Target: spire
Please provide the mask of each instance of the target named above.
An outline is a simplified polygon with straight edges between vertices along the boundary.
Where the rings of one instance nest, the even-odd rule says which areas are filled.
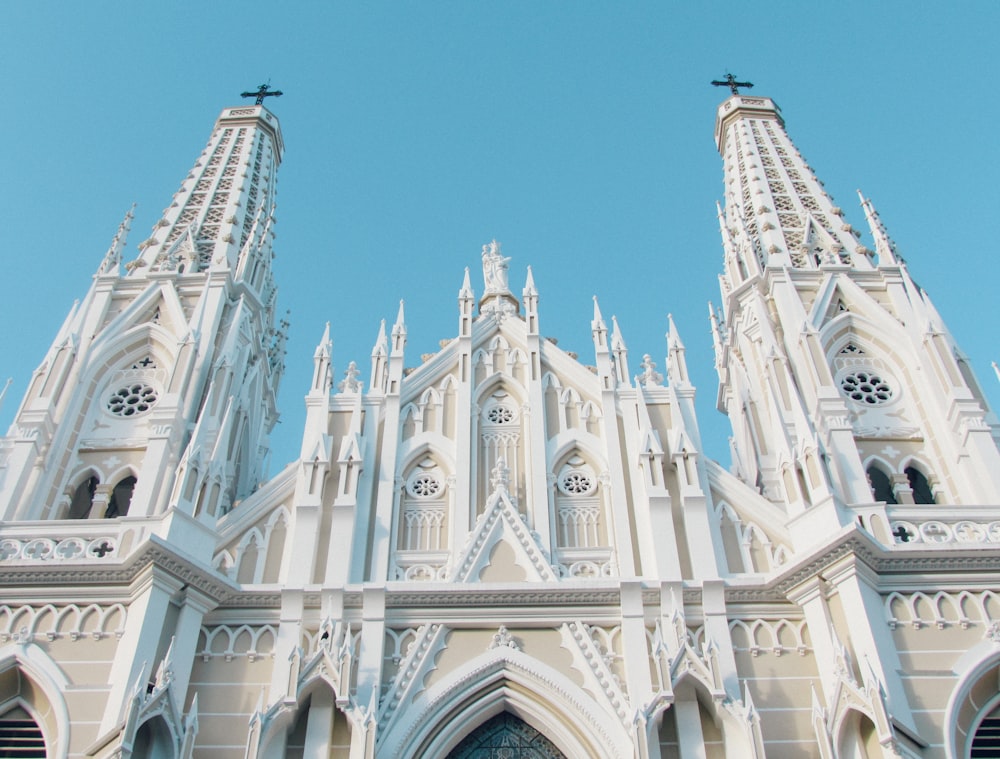
[[[261,105],[223,109],[207,145],[153,230],[151,236],[140,245],[140,257],[129,265],[130,274],[136,276],[145,271],[171,270],[171,253],[176,260],[181,252],[191,259],[184,263],[183,271],[203,271],[213,264],[236,270],[238,255],[252,238],[260,260],[271,260],[271,236],[269,228],[273,215],[277,171],[283,152],[283,142],[277,118]],[[176,244],[186,237],[184,245]],[[179,263],[174,269],[181,271]]]
[[[723,360],[723,341],[720,329],[719,321],[713,305],[710,301],[708,305],[713,343],[716,360],[716,368],[721,367]]]
[[[371,356],[372,368],[370,380],[370,390],[377,392],[384,392],[387,385],[387,369],[388,343],[386,335],[386,324],[384,318],[380,323],[380,327]]]
[[[629,376],[627,360],[627,349],[625,343],[615,316],[613,314],[612,321],[611,349],[613,354],[612,365],[619,384],[629,384]]]
[[[671,385],[688,384],[689,378],[685,355],[685,348],[671,314],[668,314],[668,320],[669,328],[666,336],[668,345],[667,370],[668,381]]]
[[[326,322],[323,334],[314,353],[314,371],[311,392],[325,394],[329,393],[332,383],[332,368],[331,364],[332,344],[330,337],[330,323]]]
[[[607,327],[600,310],[597,296],[593,295],[594,310],[594,314],[592,322],[592,334],[595,346],[598,351],[607,351]]]
[[[538,308],[539,296],[534,282],[532,269],[528,265],[525,285],[522,291],[522,296],[524,300],[525,318],[527,325],[529,334],[537,336],[539,332],[538,323]]]
[[[870,268],[870,262],[859,247],[852,228],[843,222],[841,209],[835,205],[787,135],[779,108],[770,98],[733,95],[720,106],[716,123],[716,144],[725,161],[726,217],[731,227],[740,217],[746,222],[749,241],[762,252],[766,264],[790,265],[797,268],[814,268],[828,262],[825,256],[814,257],[807,235],[811,220],[823,233],[813,230],[814,237],[822,240],[823,250],[839,262],[861,268]]]
[[[527,268],[526,281],[522,293],[523,297],[537,296],[538,294],[533,277],[532,267],[529,265]]]
[[[458,295],[459,305],[459,337],[470,337],[472,328],[474,296],[470,281],[470,271],[467,266],[464,271],[464,276],[462,285]]]
[[[857,190],[858,195],[875,244],[875,251],[878,256],[878,263],[884,265],[896,265],[900,263],[893,243],[886,232],[885,228],[870,199],[866,199],[861,192]]]
[[[98,275],[118,274],[122,256],[134,217],[135,203],[133,203],[120,224],[109,248],[103,259],[98,271]]]
[[[402,352],[405,345],[407,332],[405,324],[404,311],[404,301],[400,300],[397,317],[391,331],[392,341],[392,354],[395,355]]]
[[[469,267],[465,267],[463,282],[459,294],[459,299],[474,298],[474,293],[471,286],[470,277],[470,271]]]

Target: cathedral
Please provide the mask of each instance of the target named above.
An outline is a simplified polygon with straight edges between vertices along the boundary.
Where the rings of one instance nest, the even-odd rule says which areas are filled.
[[[285,146],[277,116],[263,104],[225,108],[167,210],[133,256],[125,254],[132,214],[126,216],[81,301],[72,307],[30,382],[0,454],[0,757],[437,759],[953,758],[1000,757],[1000,432],[972,372],[926,292],[917,286],[869,199],[860,197],[861,230],[833,202],[792,142],[776,102],[734,88],[718,109],[714,135],[723,167],[721,294],[710,318],[718,376],[717,407],[731,420],[731,460],[725,466],[704,456],[683,340],[671,319],[666,360],[630,356],[618,324],[593,303],[592,354],[579,359],[542,335],[544,314],[530,268],[515,278],[507,252],[494,240],[456,266],[455,332],[433,355],[408,356],[405,310],[380,330],[368,364],[333,375],[329,326],[315,349],[299,456],[272,477],[263,473],[286,351],[272,274],[275,181]]]

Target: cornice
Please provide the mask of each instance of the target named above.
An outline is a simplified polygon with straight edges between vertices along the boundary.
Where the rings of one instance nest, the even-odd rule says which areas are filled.
[[[924,545],[885,547],[854,526],[848,526],[792,563],[769,576],[724,578],[726,604],[791,604],[809,580],[842,571],[846,562],[857,562],[856,570],[881,592],[945,585],[952,580],[995,588],[1000,571],[1000,548],[991,545],[937,546]],[[231,612],[241,609],[279,609],[286,589],[273,585],[244,588],[153,536],[124,560],[104,562],[26,562],[6,565],[0,573],[0,588],[7,597],[43,599],[56,592],[63,598],[111,597],[128,598],[150,569],[161,571],[179,587],[189,587],[201,593],[207,606]],[[446,610],[513,611],[520,617],[525,610],[536,609],[587,616],[621,608],[621,585],[613,580],[597,584],[577,585],[569,582],[508,584],[388,583],[384,585],[351,585],[341,589],[312,586],[293,590],[302,595],[305,609],[319,609],[325,592],[340,591],[345,611],[361,610],[365,593],[373,586],[385,591],[385,608],[393,617],[402,610],[438,614]],[[684,606],[693,614],[702,604],[702,587],[698,581],[686,581],[682,593]],[[661,605],[661,583],[651,580],[642,584],[642,603],[650,612]]]
[[[204,595],[210,604],[216,604],[238,592],[238,586],[194,559],[173,549],[156,536],[152,536],[133,553],[121,560],[74,562],[28,562],[6,565],[0,573],[0,588],[17,587],[19,592],[37,592],[47,587],[57,590],[64,597],[66,593],[92,589],[96,594],[105,595],[115,586],[128,587],[134,584],[149,567],[161,569],[179,582],[181,586],[190,586]]]

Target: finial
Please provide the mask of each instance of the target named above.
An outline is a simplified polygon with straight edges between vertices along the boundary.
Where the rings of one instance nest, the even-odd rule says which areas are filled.
[[[264,101],[264,98],[272,96],[279,97],[283,95],[283,92],[279,90],[270,91],[270,83],[269,83],[259,85],[257,92],[243,92],[240,96],[244,98],[252,97],[256,98],[255,105],[263,105]]]
[[[612,348],[618,350],[623,350],[626,348],[624,340],[615,315],[612,315]]]
[[[685,349],[673,319],[672,314],[668,314],[668,331],[667,336],[670,350]]]
[[[725,86],[729,87],[733,95],[739,95],[739,88],[741,87],[749,89],[753,87],[753,84],[749,82],[737,82],[735,76],[727,72],[726,76],[724,80],[714,80],[710,83],[715,86]]]
[[[338,384],[338,389],[344,393],[360,393],[362,388],[362,384],[359,380],[360,372],[355,362],[351,360],[345,373],[345,379]]]
[[[525,297],[538,294],[534,280],[533,275],[532,267],[529,265],[527,269],[526,279],[523,293]]]
[[[593,296],[594,312],[593,321],[595,324],[599,324],[603,326],[604,322],[602,313],[600,309],[598,301],[598,297],[595,295]]]
[[[470,278],[470,271],[469,267],[465,267],[464,274],[463,283],[460,290],[459,297],[464,297],[473,298],[473,293]]]
[[[136,207],[136,203],[133,203],[119,226],[111,244],[103,260],[99,270],[99,274],[106,274],[118,271],[121,259],[122,253],[125,247]]]

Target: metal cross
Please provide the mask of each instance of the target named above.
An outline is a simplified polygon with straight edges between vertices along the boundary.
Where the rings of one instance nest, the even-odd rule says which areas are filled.
[[[739,93],[738,88],[742,87],[748,89],[753,87],[753,84],[748,82],[737,82],[735,76],[727,72],[725,80],[714,80],[710,83],[715,86],[728,86],[734,95],[738,95]]]
[[[270,91],[270,84],[261,84],[256,92],[243,92],[240,96],[245,98],[250,97],[255,97],[256,99],[255,105],[262,105],[264,102],[264,98],[271,96],[280,97],[283,93],[280,91]]]

